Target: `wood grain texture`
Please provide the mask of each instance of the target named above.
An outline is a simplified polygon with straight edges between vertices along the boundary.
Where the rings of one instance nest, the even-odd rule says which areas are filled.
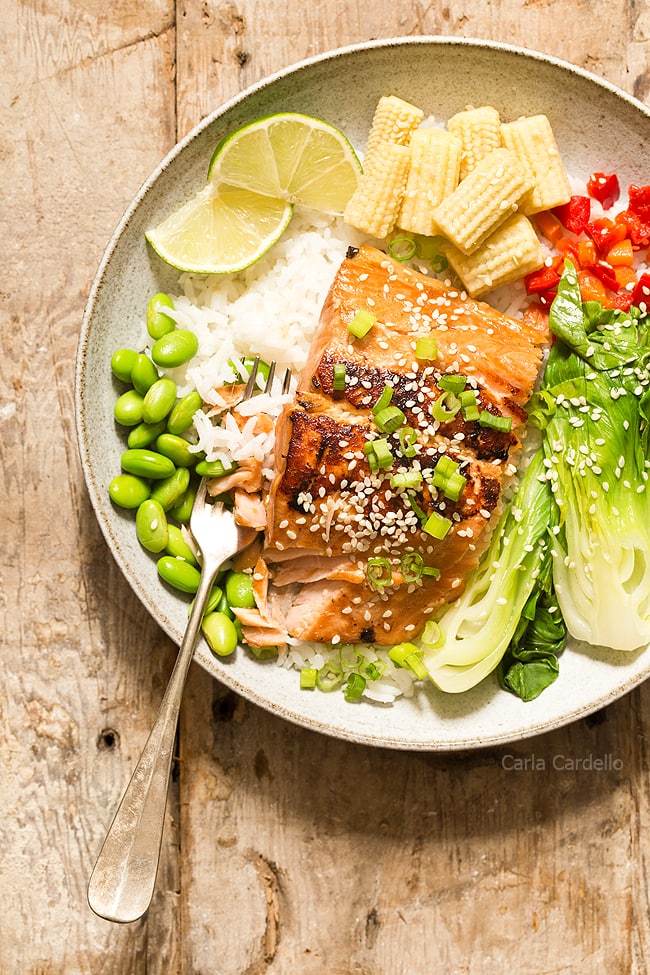
[[[239,2],[150,0],[145,8],[126,0],[6,0],[0,11],[1,101],[0,156],[3,178],[0,391],[4,559],[0,571],[3,679],[0,683],[2,894],[1,975],[289,975],[424,975],[434,971],[453,975],[647,973],[650,963],[647,843],[650,815],[648,732],[650,688],[644,686],[590,719],[516,746],[462,755],[413,755],[346,744],[294,727],[236,697],[194,667],[188,688],[156,897],[146,920],[121,928],[96,919],[85,902],[85,885],[106,828],[152,722],[175,650],[144,612],[111,559],[87,499],[75,445],[73,367],[78,331],[92,276],[113,228],[142,181],[175,142],[217,106],[268,73],[330,48],[378,37],[435,34],[490,38],[538,49],[588,68],[650,103],[650,5],[644,0],[505,0],[434,3],[342,0]],[[573,770],[570,763],[593,755],[618,763],[604,772]]]

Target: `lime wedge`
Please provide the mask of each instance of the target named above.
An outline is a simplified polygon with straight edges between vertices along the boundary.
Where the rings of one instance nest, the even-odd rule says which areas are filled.
[[[180,270],[201,274],[234,272],[246,268],[259,260],[282,235],[292,216],[292,205],[285,200],[265,195],[243,188],[231,186],[218,187],[209,182],[206,187],[145,235],[150,245],[166,263]]]
[[[208,179],[221,190],[223,184],[243,188],[255,193],[312,208],[328,214],[341,215],[356,188],[361,171],[361,164],[347,138],[336,128],[320,120],[297,113],[278,113],[254,120],[227,137],[217,146],[210,163]]]

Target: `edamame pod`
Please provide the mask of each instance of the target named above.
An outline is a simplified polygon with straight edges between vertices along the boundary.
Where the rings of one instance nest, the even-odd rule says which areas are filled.
[[[251,573],[237,572],[233,571],[228,574],[225,583],[225,595],[230,607],[251,608],[255,606],[255,598],[253,592],[253,581]]]
[[[165,426],[164,422],[149,424],[142,422],[130,430],[127,440],[128,447],[133,448],[142,448],[147,447],[154,442],[159,435],[165,430]]]
[[[164,307],[174,308],[172,299],[167,295],[163,293],[157,293],[150,298],[147,305],[146,316],[146,324],[149,335],[155,340],[167,333],[175,329],[175,320],[164,312]]]
[[[194,415],[202,406],[202,398],[197,391],[193,391],[180,398],[170,413],[167,423],[167,429],[169,433],[180,436],[191,426]]]
[[[189,593],[197,593],[201,574],[199,570],[184,560],[173,556],[165,555],[160,558],[157,564],[158,572],[162,579],[178,590]]]
[[[149,389],[159,378],[158,372],[152,360],[145,353],[141,353],[137,355],[131,371],[131,381],[134,387],[143,397]]]
[[[121,466],[127,472],[141,477],[159,480],[170,476],[174,472],[175,467],[172,461],[163,455],[145,448],[129,448],[121,455]]]
[[[163,433],[156,439],[156,449],[163,455],[172,460],[176,467],[193,467],[197,461],[197,454],[190,451],[188,441],[181,437],[168,433]]]
[[[114,418],[120,425],[129,427],[136,426],[142,422],[143,418],[144,401],[143,396],[134,389],[129,389],[117,398],[114,407]]]
[[[111,359],[111,368],[114,375],[120,380],[124,382],[131,382],[131,375],[132,369],[138,354],[136,351],[128,348],[121,348],[114,352]]]
[[[197,566],[197,561],[194,552],[186,540],[181,529],[171,523],[168,527],[168,537],[166,546],[166,550],[168,554],[186,561],[193,565]]]
[[[149,498],[138,507],[135,521],[137,537],[144,548],[153,553],[160,553],[166,548],[168,541],[168,525],[165,513],[159,502]]]
[[[188,489],[190,481],[190,471],[186,468],[177,468],[170,476],[156,482],[151,491],[151,497],[158,501],[166,512],[173,508],[177,505]]]
[[[190,360],[198,350],[198,337],[188,329],[176,329],[158,338],[152,347],[151,354],[155,364],[164,368],[174,368],[182,365]]]
[[[171,379],[164,377],[159,379],[149,388],[144,397],[141,419],[148,423],[160,422],[169,414],[176,402],[176,385]]]
[[[231,619],[221,612],[212,612],[203,617],[201,628],[207,642],[213,652],[220,656],[228,656],[236,649],[238,640],[236,629]]]
[[[130,509],[138,508],[149,496],[150,491],[149,486],[145,480],[132,474],[127,473],[118,475],[112,479],[109,485],[109,495],[112,501],[121,508]]]

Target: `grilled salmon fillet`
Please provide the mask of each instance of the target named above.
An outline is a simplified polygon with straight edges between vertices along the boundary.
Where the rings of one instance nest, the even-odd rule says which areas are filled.
[[[283,625],[290,636],[316,642],[392,644],[415,636],[434,613],[461,592],[466,574],[476,566],[500,512],[504,486],[514,471],[512,460],[526,422],[525,406],[536,382],[548,333],[541,322],[517,320],[469,298],[440,281],[403,266],[375,248],[351,249],[338,270],[326,300],[294,401],[285,408],[276,428],[275,476],[268,497],[264,560],[270,572],[263,613],[273,626]],[[439,384],[442,376],[462,375],[476,395],[478,409],[513,421],[506,431],[463,419],[461,410],[442,422],[432,417],[432,407],[444,393]],[[372,411],[387,386],[392,387],[391,403],[404,413],[403,425],[413,429],[414,449],[405,450],[399,429],[387,435],[379,431]],[[467,482],[457,500],[449,499],[432,481],[440,457],[452,458]],[[371,469],[366,446],[378,438],[387,439],[392,458],[389,468]],[[347,327],[360,309],[371,313],[377,321],[364,338],[355,338]],[[452,523],[444,538],[437,539],[423,529],[433,512]],[[417,339],[435,335],[438,353],[433,361],[416,357]],[[334,390],[334,365],[345,365],[345,390]],[[415,471],[416,486],[400,486],[393,477]]]

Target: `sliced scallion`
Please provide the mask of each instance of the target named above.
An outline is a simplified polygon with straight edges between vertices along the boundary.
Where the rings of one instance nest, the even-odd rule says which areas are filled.
[[[458,501],[462,494],[466,485],[466,478],[458,472],[455,472],[448,477],[443,487],[443,491],[446,497],[453,501]]]
[[[423,573],[424,563],[422,556],[417,552],[412,552],[403,554],[400,560],[400,568],[405,581],[408,582],[414,582],[420,579]]]
[[[450,421],[454,418],[460,409],[460,403],[456,395],[449,391],[444,391],[441,396],[436,399],[431,408],[431,414],[434,419],[441,423]]]
[[[344,391],[346,386],[346,365],[343,363],[335,363],[333,367],[333,389],[336,391]]]
[[[394,488],[400,488],[405,489],[412,488],[416,489],[422,484],[423,478],[421,472],[416,470],[411,470],[404,472],[398,472],[391,476],[390,482],[390,486]]]
[[[431,566],[424,566],[422,572],[423,576],[435,578],[440,578],[441,572],[437,567]]]
[[[318,671],[316,668],[309,668],[305,667],[300,670],[300,689],[314,689],[316,686]]]
[[[439,540],[441,540],[445,538],[452,526],[452,521],[434,511],[428,516],[423,528],[426,533]]]
[[[376,324],[377,320],[376,316],[364,309],[359,309],[355,314],[351,321],[347,325],[348,330],[357,338],[363,338],[372,328]]]
[[[376,414],[389,405],[391,401],[393,393],[393,387],[389,384],[386,383],[377,401],[374,405],[372,409],[373,414]]]
[[[383,438],[372,441],[375,457],[379,468],[382,469],[391,467],[394,460],[390,446],[387,439]]]
[[[398,435],[400,451],[404,457],[411,458],[416,455],[417,431],[413,428],[409,426],[403,426],[398,431]]]
[[[431,335],[428,335],[417,338],[415,351],[417,358],[433,361],[437,358],[438,352],[437,342],[435,336]]]
[[[440,389],[458,394],[462,392],[465,388],[467,381],[466,376],[451,374],[446,374],[441,376],[438,385]]]
[[[361,674],[354,672],[348,675],[346,685],[344,689],[344,697],[346,701],[351,702],[358,701],[362,696],[366,686],[366,680]]]
[[[375,424],[381,432],[388,433],[393,433],[400,427],[404,425],[406,417],[402,410],[393,405],[390,405],[374,413]]]
[[[366,565],[366,576],[368,581],[373,588],[381,589],[391,584],[393,580],[392,570],[390,564],[386,558],[379,557],[369,559]]]
[[[320,691],[329,692],[338,688],[343,681],[343,674],[342,670],[339,666],[332,664],[326,664],[317,672],[316,681],[316,686]]]
[[[390,256],[396,260],[402,262],[410,260],[417,254],[417,245],[415,240],[409,237],[402,236],[393,238],[388,244],[387,249]]]
[[[483,409],[479,414],[478,421],[480,426],[486,428],[493,429],[500,432],[509,433],[512,427],[512,418],[493,414]]]

